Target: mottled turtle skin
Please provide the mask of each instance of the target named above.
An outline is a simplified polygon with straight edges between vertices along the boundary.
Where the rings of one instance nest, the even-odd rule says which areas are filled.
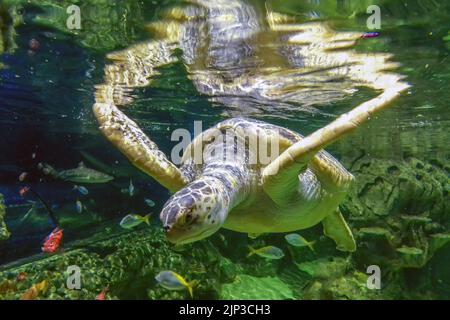
[[[391,56],[384,53],[360,53],[351,49],[363,33],[334,31],[325,24],[320,22],[300,24],[293,18],[266,9],[256,8],[242,0],[224,0],[210,1],[196,0],[184,8],[172,8],[164,19],[150,25],[154,39],[108,55],[112,62],[106,66],[104,83],[96,86],[94,112],[104,136],[135,165],[173,193],[161,212],[160,217],[169,241],[176,243],[187,243],[202,239],[212,234],[222,227],[240,232],[253,233],[287,232],[304,229],[322,223],[325,234],[333,239],[340,250],[353,251],[356,247],[351,231],[337,208],[345,196],[353,178],[324,148],[357,128],[387,106],[408,87],[400,75],[385,71],[394,69],[398,65],[389,61]],[[174,165],[149,137],[121,110],[133,103],[133,89],[151,85],[159,67],[181,61],[197,90],[239,117],[226,120],[205,131],[194,140],[184,154],[181,167]],[[304,137],[285,128],[247,118],[257,108],[262,113],[283,112],[297,108],[327,104],[347,97],[358,90],[361,85],[380,92],[378,96],[365,102],[339,117],[326,126]],[[246,144],[235,144],[246,137],[268,141],[260,145],[265,149],[276,141],[280,151],[268,162],[249,162],[249,156],[258,152],[250,150]],[[207,155],[198,163],[194,151],[200,146]],[[226,151],[233,157],[224,157],[212,150]],[[174,52],[181,48],[181,57]],[[223,132],[232,131],[232,138]],[[218,136],[226,139],[210,139]]]

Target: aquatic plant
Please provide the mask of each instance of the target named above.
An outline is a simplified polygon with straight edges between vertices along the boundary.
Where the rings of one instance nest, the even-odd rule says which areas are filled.
[[[10,235],[10,233],[8,230],[4,220],[5,219],[6,211],[4,204],[3,194],[0,194],[0,241],[2,241],[8,239]]]

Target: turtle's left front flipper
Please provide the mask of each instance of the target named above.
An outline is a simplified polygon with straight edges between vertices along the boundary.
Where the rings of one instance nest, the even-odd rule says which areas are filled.
[[[146,136],[139,126],[114,105],[110,103],[104,103],[96,102],[93,107],[94,113],[100,125],[100,129],[107,138],[113,144],[137,167],[152,177],[169,190],[174,192],[182,188],[187,182],[187,180],[180,170],[172,163],[150,138]]]
[[[177,46],[173,41],[160,41],[152,41],[135,45],[125,50],[112,53],[107,56],[113,62],[105,66],[105,72],[104,83],[96,86],[95,101],[93,108],[94,113],[99,123],[101,132],[137,167],[152,177],[165,187],[174,192],[183,187],[188,182],[182,173],[165,155],[157,146],[139,127],[135,122],[118,109],[131,104],[133,100],[132,94],[134,89],[149,86],[154,76],[159,74],[158,68],[178,60],[172,55]]]
[[[337,246],[338,250],[349,252],[354,252],[356,249],[356,244],[352,233],[349,227],[341,214],[338,208],[336,211],[324,218],[322,222],[324,234],[334,240]]]

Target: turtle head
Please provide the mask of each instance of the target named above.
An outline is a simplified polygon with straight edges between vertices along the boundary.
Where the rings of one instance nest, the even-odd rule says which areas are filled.
[[[188,243],[200,240],[209,236],[216,232],[223,224],[228,213],[228,207],[225,203],[223,194],[211,185],[203,181],[195,181],[176,193],[167,201],[162,210],[160,216],[164,228],[169,241],[176,244],[181,244]]]

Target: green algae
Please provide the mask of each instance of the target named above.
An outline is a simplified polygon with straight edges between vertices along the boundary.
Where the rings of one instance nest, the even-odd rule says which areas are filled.
[[[0,273],[0,278],[12,279],[16,277],[19,272],[23,272],[28,276],[15,293],[0,297],[4,299],[17,299],[28,288],[33,284],[46,279],[50,285],[48,292],[40,298],[47,299],[92,299],[106,287],[110,287],[109,296],[112,298],[131,299],[148,297],[154,299],[177,299],[188,298],[183,292],[170,292],[158,286],[154,281],[154,277],[160,270],[174,270],[190,279],[194,278],[200,280],[200,284],[196,289],[199,296],[203,290],[207,292],[212,282],[206,279],[204,275],[192,272],[180,255],[171,251],[161,231],[153,229],[149,230],[134,231],[86,245],[78,249],[67,249],[64,253],[51,256],[45,256],[41,255],[34,261],[10,267]],[[66,287],[67,268],[73,264],[81,268],[81,290],[71,290]]]
[[[6,210],[3,199],[3,195],[0,194],[0,241],[6,240],[10,237],[10,233],[8,230],[6,225],[4,221],[6,213]]]
[[[395,250],[405,255],[412,256],[421,255],[425,252],[422,249],[413,247],[404,247],[406,246],[402,247]]]
[[[81,1],[59,0],[5,0],[3,5],[6,11],[11,12],[16,12],[19,8],[23,11],[24,9],[35,7],[40,8],[39,13],[34,15],[32,19],[33,23],[39,26],[49,28],[71,36],[81,46],[101,51],[110,51],[115,49],[124,47],[139,39],[140,35],[144,34],[143,27],[138,27],[144,25],[144,7],[143,3],[134,1],[121,1],[119,6],[115,0],[95,0]],[[67,27],[67,22],[69,15],[67,8],[73,5],[77,5],[80,9],[80,13],[81,29],[71,29]]]
[[[222,289],[220,295],[220,299],[239,300],[245,299],[258,300],[266,300],[264,299],[272,300],[295,299],[292,289],[285,283],[278,278],[272,277],[256,277],[244,274],[242,274],[237,276],[234,282],[222,285]]]
[[[297,268],[301,271],[306,273],[314,278],[325,278],[337,277],[343,275],[349,267],[349,261],[346,259],[338,257],[333,257],[329,258],[321,258],[316,260],[300,263],[296,263]]]
[[[450,233],[440,233],[438,234],[433,234],[431,235],[430,250],[434,251],[434,252],[442,248],[448,244],[449,242],[450,244]]]
[[[429,218],[422,216],[417,216],[413,215],[409,216],[407,215],[403,215],[399,217],[404,220],[407,224],[426,224],[431,222],[433,221]]]

